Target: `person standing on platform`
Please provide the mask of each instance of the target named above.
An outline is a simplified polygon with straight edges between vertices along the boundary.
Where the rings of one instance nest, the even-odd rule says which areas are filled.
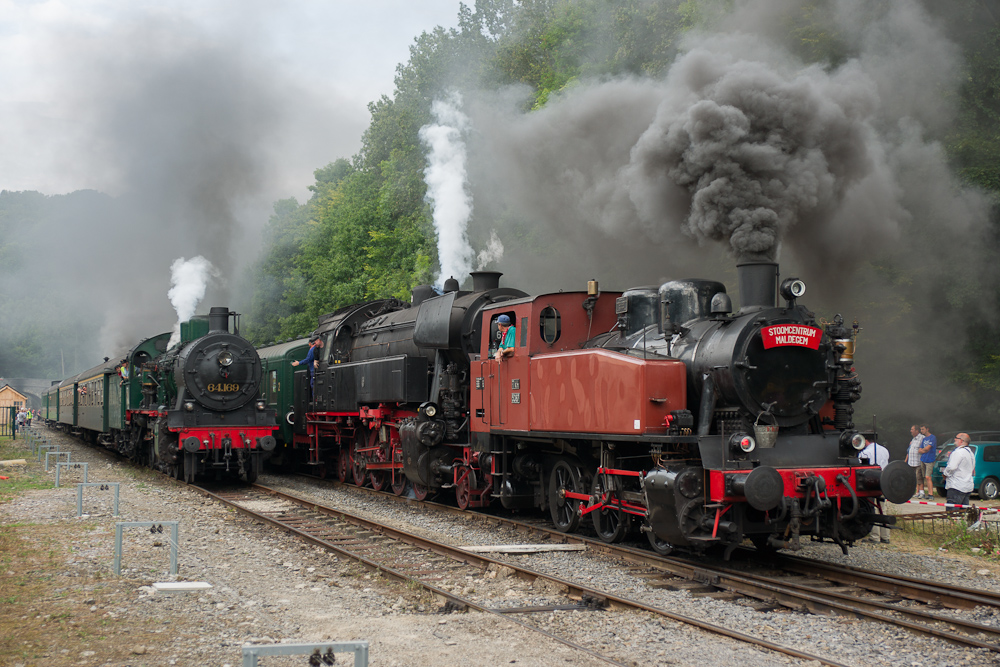
[[[921,465],[921,471],[924,478],[924,491],[923,495],[918,497],[922,499],[933,499],[934,495],[931,477],[932,472],[937,453],[936,444],[936,436],[932,435],[927,424],[921,424],[920,431],[923,436],[923,440],[919,449]]]
[[[920,454],[919,450],[924,437],[921,433],[918,425],[912,425],[910,429],[911,439],[907,452],[907,463],[914,471],[916,479],[916,487],[917,491],[916,498],[922,498],[924,494],[924,478],[920,460]]]
[[[975,472],[975,455],[968,447],[971,440],[967,433],[959,433],[954,439],[955,447],[948,458],[948,462],[943,471],[947,493],[947,504],[968,505],[970,496],[974,486],[973,480]]]

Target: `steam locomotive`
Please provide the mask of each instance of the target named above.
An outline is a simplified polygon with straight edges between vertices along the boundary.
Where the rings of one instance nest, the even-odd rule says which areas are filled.
[[[168,348],[171,333],[163,333],[141,341],[120,360],[105,359],[104,363],[52,386],[43,396],[43,415],[47,422],[121,453],[140,464],[150,466],[191,483],[197,475],[240,477],[252,483],[260,473],[262,454],[274,450],[275,412],[268,409],[260,396],[261,362],[252,344],[239,335],[236,314],[223,307],[213,307],[207,317],[201,315],[181,324],[180,342]]]
[[[593,280],[586,291],[530,295],[498,286],[501,273],[474,272],[472,291],[462,291],[452,278],[439,296],[429,285],[415,288],[411,304],[392,299],[351,306],[321,318],[314,335],[325,340],[311,385],[307,371],[291,374],[277,354],[261,351],[276,379],[280,371],[294,377],[292,391],[273,380],[265,399],[287,418],[291,433],[275,453],[275,461],[337,471],[338,478],[404,493],[409,486],[417,499],[448,490],[462,509],[499,504],[508,509],[539,508],[548,512],[557,529],[571,533],[588,519],[602,540],[615,543],[638,529],[656,551],[722,549],[726,556],[747,538],[760,549],[799,549],[802,536],[836,542],[844,551],[878,524],[894,522],[880,511],[879,499],[901,502],[912,496],[915,481],[905,462],[891,462],[884,470],[857,457],[866,444],[851,418],[862,387],[852,364],[856,332],[839,316],[824,324],[797,301],[806,291],[801,279],[780,280],[776,263],[747,263],[737,266],[742,307],[734,313],[725,285],[713,280],[680,280],[618,292],[602,292]],[[496,357],[501,314],[516,325],[514,356]]]

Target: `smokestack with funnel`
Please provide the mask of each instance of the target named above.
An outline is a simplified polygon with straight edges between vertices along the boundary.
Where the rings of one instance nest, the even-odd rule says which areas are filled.
[[[228,332],[228,324],[230,313],[228,307],[211,307],[209,314],[209,332]]]
[[[473,280],[473,291],[477,292],[486,291],[499,288],[499,281],[503,273],[494,271],[475,271],[470,274]]]
[[[777,300],[778,275],[778,264],[771,262],[745,262],[737,265],[741,312],[751,308],[771,308],[776,306]]]

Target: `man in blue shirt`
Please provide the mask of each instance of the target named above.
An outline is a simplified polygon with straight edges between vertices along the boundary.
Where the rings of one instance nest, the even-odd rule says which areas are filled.
[[[495,357],[498,361],[502,361],[504,356],[513,356],[516,337],[516,328],[511,325],[511,318],[507,315],[500,315],[497,320],[499,330],[502,336],[501,344],[496,352]]]
[[[323,346],[323,342],[322,338],[316,338],[310,345],[306,358],[300,361],[292,361],[291,366],[307,365],[310,376],[310,388],[312,393],[314,382],[315,367],[318,365],[318,355]]]
[[[933,499],[933,488],[931,480],[931,474],[936,456],[936,436],[932,435],[927,424],[921,424],[920,431],[924,438],[919,449],[921,468],[921,472],[925,479],[925,485],[926,493],[917,497],[924,499]]]

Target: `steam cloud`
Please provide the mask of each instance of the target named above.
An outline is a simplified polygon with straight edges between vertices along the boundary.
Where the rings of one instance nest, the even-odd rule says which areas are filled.
[[[489,240],[485,248],[480,251],[477,256],[477,270],[483,270],[488,264],[500,262],[504,255],[504,246],[495,229],[491,229]]]
[[[620,172],[621,187],[628,193],[643,224],[653,225],[682,220],[681,228],[698,240],[726,241],[737,259],[776,261],[780,242],[797,222],[823,229],[851,197],[866,190],[858,186],[884,166],[884,154],[880,149],[872,123],[879,102],[874,82],[855,68],[846,68],[828,75],[817,66],[790,73],[777,71],[766,63],[744,59],[733,53],[698,48],[678,59],[666,82],[672,94],[662,103],[653,122],[633,148],[630,163]],[[872,220],[891,236],[897,216],[883,215]]]
[[[32,323],[65,332],[66,373],[90,367],[103,356],[120,354],[141,339],[170,330],[174,317],[161,296],[169,289],[170,266],[176,257],[205,256],[230,280],[209,284],[206,299],[239,308],[246,295],[231,293],[251,282],[239,280],[241,265],[258,254],[260,234],[275,200],[303,187],[311,170],[335,156],[354,149],[365,120],[320,99],[286,62],[274,56],[254,27],[258,20],[235,20],[213,27],[195,24],[178,14],[137,11],[136,15],[83,29],[70,21],[37,44],[37,86],[42,97],[61,102],[30,112],[28,135],[58,135],[59,160],[52,160],[50,177],[57,182],[86,183],[110,195],[87,190],[45,198],[45,214],[37,226],[17,235],[36,245],[44,239],[45,253],[32,253],[24,265],[4,264],[0,300],[31,294],[17,310],[24,318],[0,327],[0,345],[24,336]]]
[[[469,118],[461,111],[462,99],[458,92],[453,92],[444,100],[434,101],[431,111],[438,123],[423,126],[419,132],[420,139],[429,150],[425,179],[428,187],[427,199],[434,204],[433,220],[438,240],[438,251],[441,271],[436,282],[440,288],[447,277],[454,276],[461,282],[470,273],[474,254],[467,237],[467,227],[472,211],[472,199],[466,187],[466,149],[463,135],[469,128]]]
[[[692,34],[663,81],[623,79],[577,86],[536,113],[519,114],[515,97],[504,112],[493,99],[476,101],[471,114],[480,134],[473,180],[491,186],[475,192],[478,211],[513,211],[565,246],[566,272],[553,271],[550,257],[539,273],[524,265],[531,279],[551,282],[553,274],[573,275],[574,285],[587,276],[582,272],[612,261],[624,279],[649,281],[649,267],[668,260],[685,273],[705,263],[730,265],[709,242],[720,242],[736,260],[776,260],[789,247],[781,262],[803,268],[809,278],[854,269],[872,252],[893,247],[927,212],[910,209],[907,199],[927,182],[910,182],[903,156],[923,147],[923,165],[955,191],[946,201],[962,201],[962,212],[972,208],[981,225],[986,207],[956,185],[943,156],[923,134],[941,130],[953,116],[948,91],[957,89],[959,53],[917,3],[893,4],[874,12],[862,3],[846,0],[833,3],[828,29],[855,41],[847,45],[857,55],[836,67],[802,64],[774,33],[781,2],[742,3],[710,33]],[[524,255],[517,251],[507,259],[516,262]],[[642,278],[631,267],[644,267]]]
[[[672,66],[663,80],[631,78],[579,83],[538,111],[523,115],[523,91],[482,94],[467,106],[477,130],[470,161],[471,183],[489,185],[474,189],[478,218],[506,221],[498,230],[508,249],[503,264],[510,282],[529,290],[579,288],[587,278],[604,276],[616,289],[694,275],[721,279],[734,288],[736,260],[781,260],[783,275],[799,275],[810,284],[809,306],[828,318],[838,312],[862,322],[858,357],[866,389],[857,411],[859,424],[878,411],[880,423],[900,424],[904,436],[911,420],[946,415],[955,428],[969,428],[987,415],[955,381],[969,319],[996,320],[975,285],[995,283],[998,274],[987,252],[989,201],[957,180],[938,140],[955,123],[955,102],[961,82],[961,50],[943,32],[944,21],[930,16],[919,2],[871,4],[860,0],[831,0],[811,15],[819,29],[841,41],[843,61],[822,66],[805,64],[791,51],[783,14],[795,1],[737,2],[706,31],[687,35]],[[924,355],[927,339],[949,340],[947,353]],[[913,284],[893,283],[897,266]]]
[[[180,329],[181,323],[189,320],[195,313],[197,306],[205,296],[209,278],[220,276],[218,272],[208,260],[200,255],[189,260],[182,257],[175,260],[171,266],[171,287],[167,294],[169,299],[177,314],[177,320],[167,347],[172,347],[180,341]]]

